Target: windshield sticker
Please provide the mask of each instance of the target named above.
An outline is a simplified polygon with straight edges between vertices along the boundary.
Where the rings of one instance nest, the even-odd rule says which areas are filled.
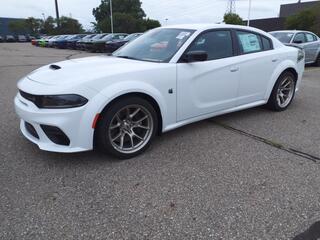
[[[187,38],[190,34],[190,32],[181,32],[176,38],[181,40],[185,38],[186,36]]]
[[[251,52],[258,51],[260,50],[260,46],[259,41],[257,36],[253,34],[241,34],[239,36],[243,49],[244,52]]]

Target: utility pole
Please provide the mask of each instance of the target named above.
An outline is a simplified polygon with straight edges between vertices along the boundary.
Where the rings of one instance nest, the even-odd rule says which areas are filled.
[[[248,15],[247,26],[250,26],[251,10],[251,1],[253,0],[249,0],[249,6]]]
[[[56,14],[57,26],[60,27],[59,13],[58,4],[58,0],[55,0],[55,4]]]
[[[227,11],[225,12],[230,13],[236,13],[236,11],[235,0],[228,0],[228,2]]]
[[[111,27],[111,33],[113,34],[114,33],[113,24],[113,13],[112,4],[112,0],[110,0],[109,5],[110,3],[110,13]]]

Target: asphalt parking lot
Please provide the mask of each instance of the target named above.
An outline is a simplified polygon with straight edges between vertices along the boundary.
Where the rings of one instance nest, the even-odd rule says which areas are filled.
[[[198,239],[299,239],[310,239],[307,235],[320,234],[320,228],[313,224],[320,220],[320,68],[307,67],[300,91],[289,109],[278,114],[262,108],[256,108],[211,119],[187,126],[160,136],[145,154],[129,161],[118,161],[95,151],[76,154],[62,154],[42,152],[19,133],[19,121],[14,111],[13,100],[16,93],[17,80],[42,65],[62,60],[93,55],[77,51],[37,48],[30,44],[0,43],[0,50],[0,214],[0,239]]]

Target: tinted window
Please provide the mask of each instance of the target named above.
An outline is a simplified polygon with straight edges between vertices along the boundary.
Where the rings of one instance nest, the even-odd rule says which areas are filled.
[[[307,33],[306,32],[306,36],[307,42],[312,42],[317,40],[317,39],[313,34]]]
[[[297,33],[295,37],[294,36],[294,41],[292,42],[297,43],[305,43],[306,41],[304,33]]]
[[[233,56],[233,52],[232,41],[231,32],[226,30],[224,31],[215,31],[207,32],[202,34],[194,41],[189,49],[189,51],[203,51],[207,52],[208,56],[208,60],[212,60],[230,57]]]
[[[237,35],[240,49],[240,53],[243,54],[258,52],[263,50],[263,48],[260,36],[256,34],[248,32],[237,31]]]
[[[262,37],[260,38],[262,38],[262,42],[263,44],[264,50],[269,50],[273,49],[272,46],[271,42],[268,38]]]

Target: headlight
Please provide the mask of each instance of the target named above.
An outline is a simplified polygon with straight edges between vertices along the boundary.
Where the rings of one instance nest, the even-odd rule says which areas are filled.
[[[36,105],[40,108],[58,109],[59,108],[70,108],[79,107],[85,105],[88,101],[87,99],[79,95],[71,94],[67,94],[69,95],[55,95],[39,96],[36,102]]]
[[[79,95],[74,94],[52,95],[35,95],[24,92],[20,90],[20,95],[24,98],[34,103],[38,108],[51,109],[56,109],[71,108],[80,107],[86,104],[88,101],[86,98]]]
[[[297,62],[299,62],[304,59],[304,57],[305,55],[303,50],[299,49],[298,52]]]

